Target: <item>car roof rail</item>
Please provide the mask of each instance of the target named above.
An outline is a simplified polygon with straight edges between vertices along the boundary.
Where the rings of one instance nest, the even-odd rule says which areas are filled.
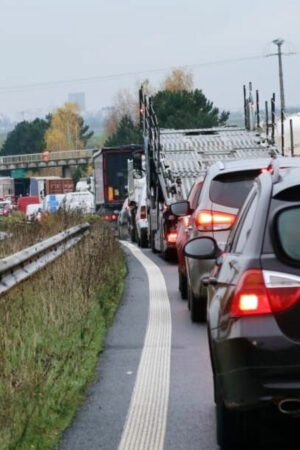
[[[268,167],[268,171],[270,171],[272,175],[272,180],[273,184],[275,184],[279,182],[281,178],[280,175],[280,163],[279,159],[276,156],[272,157],[272,158]]]

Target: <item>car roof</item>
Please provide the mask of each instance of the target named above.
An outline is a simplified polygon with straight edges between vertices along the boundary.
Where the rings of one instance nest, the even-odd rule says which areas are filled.
[[[266,168],[276,162],[276,165],[283,168],[288,167],[300,168],[300,158],[284,157],[280,157],[274,158],[270,158],[248,159],[241,160],[223,161],[219,161],[208,168],[208,174],[211,174],[213,176],[218,173],[226,173],[234,171],[251,170],[263,168]]]

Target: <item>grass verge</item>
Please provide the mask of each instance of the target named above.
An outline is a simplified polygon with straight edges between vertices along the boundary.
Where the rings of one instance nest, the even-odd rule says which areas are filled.
[[[84,396],[84,387],[92,380],[96,364],[103,345],[103,339],[112,320],[122,295],[125,275],[125,264],[123,254],[118,244],[107,227],[97,222],[92,225],[91,233],[79,244],[38,274],[14,289],[0,299],[0,449],[44,450],[53,449],[63,430],[70,422]]]

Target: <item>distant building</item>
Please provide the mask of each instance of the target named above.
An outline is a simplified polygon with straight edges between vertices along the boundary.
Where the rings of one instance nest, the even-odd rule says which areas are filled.
[[[74,103],[78,104],[80,111],[84,111],[85,109],[85,93],[83,92],[79,92],[77,93],[69,93],[68,96],[68,101]]]

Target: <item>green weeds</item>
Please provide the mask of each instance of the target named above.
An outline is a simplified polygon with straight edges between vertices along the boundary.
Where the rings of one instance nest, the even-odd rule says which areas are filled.
[[[98,220],[91,226],[91,233],[59,259],[27,281],[12,290],[0,299],[0,450],[27,449],[43,450],[52,449],[59,438],[63,429],[67,426],[83,398],[84,390],[88,382],[92,380],[94,371],[107,329],[111,323],[122,294],[125,271],[124,257],[110,230]],[[67,227],[74,225],[74,218],[69,220]],[[56,228],[53,234],[60,231],[61,225],[56,224]]]

